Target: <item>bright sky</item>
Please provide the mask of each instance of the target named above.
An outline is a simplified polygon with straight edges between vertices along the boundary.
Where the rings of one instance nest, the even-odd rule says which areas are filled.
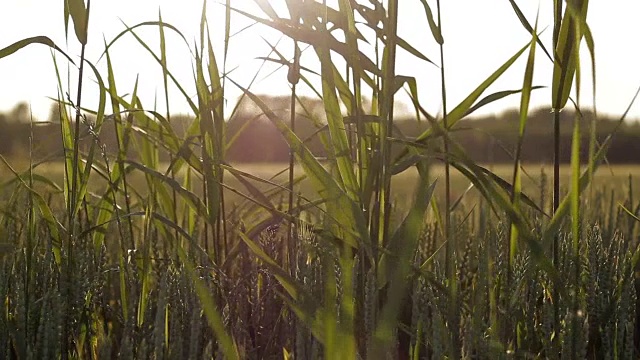
[[[445,43],[445,63],[449,109],[466,97],[472,90],[519,49],[529,41],[530,35],[524,30],[507,0],[441,0]],[[618,115],[625,110],[640,84],[640,48],[636,45],[640,35],[640,23],[636,20],[640,10],[640,1],[630,0],[621,1],[591,0],[588,20],[595,38],[597,75],[597,104],[599,112]],[[194,94],[191,50],[198,38],[202,0],[173,1],[169,0],[93,0],[91,4],[90,31],[87,57],[106,76],[106,60],[99,58],[104,49],[103,37],[107,42],[124,29],[123,22],[131,26],[140,22],[157,20],[160,9],[164,20],[181,30],[189,42],[188,46],[177,36],[168,33],[169,67],[190,95]],[[28,101],[38,119],[46,119],[50,104],[48,97],[56,97],[58,93],[56,75],[51,53],[45,46],[32,45],[6,58],[0,59],[0,111],[7,111],[20,101]],[[79,49],[71,28],[68,44],[64,38],[63,1],[9,0],[0,4],[0,49],[24,38],[39,35],[48,35],[76,61],[79,57]],[[275,65],[261,66],[263,62],[256,57],[269,55],[269,48],[264,39],[276,43],[280,38],[278,33],[255,25],[231,39],[226,69],[235,69],[229,76],[246,87],[257,73],[257,80],[250,88],[257,93],[285,94],[289,90],[285,71],[273,72]],[[139,94],[146,107],[164,111],[163,88],[160,67],[130,34],[114,45],[111,51],[119,94],[131,94],[137,77],[139,81]],[[429,32],[425,14],[420,0],[401,0],[399,34],[435,62],[439,59],[438,49]],[[400,51],[396,73],[417,77],[421,103],[432,113],[441,113],[440,76],[436,67]],[[539,29],[548,28],[541,37],[546,45],[551,43],[552,1],[517,0],[518,4],[533,25],[539,7],[540,12]],[[223,54],[224,8],[215,1],[209,1],[208,16],[216,54],[221,64]],[[526,58],[522,57],[489,92],[521,88]],[[539,50],[533,84],[550,86],[553,66]],[[591,104],[591,87],[587,48],[583,53],[583,91],[581,97],[583,105]],[[93,74],[87,74],[85,83],[89,85],[83,93],[83,106],[95,108],[98,94]],[[187,113],[189,109],[179,93],[172,86],[169,106],[172,113]],[[148,27],[137,32],[156,52],[159,48],[158,28]],[[482,113],[498,112],[519,105],[519,96],[514,96],[487,108]],[[532,98],[533,106],[549,107],[551,94],[549,89],[537,90]],[[231,5],[265,17],[251,0],[232,0]],[[252,23],[240,15],[232,14],[232,34]],[[57,59],[66,89],[67,62],[58,55]],[[284,39],[279,47],[284,54],[291,55],[291,42]],[[229,84],[226,97],[232,101],[241,93]],[[306,51],[302,61],[313,66],[313,51]],[[640,103],[631,108],[630,118],[640,118]],[[71,72],[72,99],[75,99],[75,72]],[[275,8],[282,11],[284,0],[271,0]],[[429,1],[434,9],[436,1]],[[312,91],[301,89],[308,95]]]

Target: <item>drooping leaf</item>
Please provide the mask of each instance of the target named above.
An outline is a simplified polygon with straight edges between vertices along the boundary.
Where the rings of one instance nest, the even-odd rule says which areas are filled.
[[[435,23],[433,13],[427,1],[428,0],[420,0],[423,4],[431,32],[436,42],[441,45],[444,44],[444,39],[441,33],[439,25]]]
[[[87,9],[85,5],[84,0],[65,0],[65,16],[68,8],[68,13],[73,21],[75,33],[78,40],[82,45],[87,45],[88,15],[89,15]],[[65,17],[65,21],[67,21],[69,17]]]
[[[468,110],[465,116],[467,116],[474,112],[480,108],[508,96],[520,93],[524,90],[522,88],[517,90],[509,90],[501,91],[488,95],[482,99],[472,107]],[[545,88],[545,86],[532,86],[530,90],[536,90]]]
[[[45,45],[57,51],[63,55],[70,63],[75,64],[70,57],[54,43],[51,39],[46,36],[36,36],[34,37],[26,38],[18,41],[0,50],[0,59],[10,55],[27,46],[31,44],[37,44],[37,43]]]

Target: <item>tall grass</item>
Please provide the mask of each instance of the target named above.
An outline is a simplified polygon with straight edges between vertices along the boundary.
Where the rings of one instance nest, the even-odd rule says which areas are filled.
[[[580,110],[580,42],[585,38],[594,70],[594,44],[586,19],[588,1],[555,3],[553,44],[545,46],[526,16],[512,0],[513,11],[532,38],[454,107],[448,106],[444,59],[446,28],[439,1],[421,0],[431,37],[439,46],[439,65],[398,35],[400,1],[372,2],[339,0],[334,9],[324,1],[286,2],[289,17],[283,19],[268,1],[255,1],[262,14],[248,13],[225,1],[224,49],[213,48],[204,1],[196,44],[191,46],[181,31],[161,18],[127,27],[104,45],[105,75],[85,55],[91,2],[65,0],[65,26],[72,20],[81,51],[78,64],[46,36],[25,39],[0,50],[0,59],[34,43],[45,44],[61,55],[78,76],[75,102],[63,96],[60,57],[54,57],[58,78],[61,134],[65,180],[61,187],[37,173],[37,164],[20,174],[3,158],[15,178],[5,184],[8,200],[3,203],[2,227],[4,256],[0,284],[3,301],[0,335],[7,357],[264,358],[509,358],[630,358],[636,356],[636,296],[634,272],[638,265],[637,205],[629,185],[629,200],[622,208],[601,192],[583,196],[611,140],[597,144],[593,127],[587,170],[581,173],[579,118],[575,120],[569,193],[560,198],[559,151],[556,147],[551,215],[522,188],[520,154],[527,120],[538,48],[555,64],[551,88],[557,140],[559,112],[570,101]],[[288,67],[287,81],[291,88],[288,120],[249,89],[227,75],[226,60],[231,41],[230,27],[236,15],[281,32],[294,45],[291,60],[276,45],[263,60]],[[228,87],[238,87],[287,140],[291,151],[287,179],[282,183],[240,171],[227,162],[224,153],[237,134],[228,133],[236,111],[224,112]],[[511,183],[473,162],[450,134],[469,113],[512,94],[520,94],[520,122]],[[133,37],[157,63],[167,105],[172,97],[184,97],[195,119],[182,136],[173,129],[168,104],[165,114],[144,105],[136,84],[126,97],[117,85],[110,48],[123,37]],[[421,106],[416,78],[398,75],[395,60],[399,48],[441,70],[442,116],[432,116]],[[300,86],[309,87],[324,103],[324,119],[313,119],[329,158],[320,161],[296,132],[296,122],[312,118],[297,95]],[[167,60],[166,32],[177,34],[193,57],[195,98],[175,78]],[[404,88],[409,93],[417,115],[430,121],[430,128],[414,140],[407,138],[394,127],[394,106],[398,91]],[[413,204],[396,205],[391,181],[397,174],[415,166],[418,175]],[[524,54],[528,56],[521,90],[487,93],[490,87]],[[480,203],[452,199],[451,176],[464,176],[482,196]],[[90,69],[98,84],[98,109],[82,108],[84,69]],[[160,51],[155,51],[137,31],[145,26],[158,29]],[[110,149],[100,142],[100,130],[114,125],[118,148]],[[428,169],[436,162],[445,163],[444,181],[433,179]],[[310,70],[302,61],[302,51],[312,52],[320,67]],[[131,182],[134,172],[144,175],[144,189]],[[313,194],[300,193],[299,181],[311,183]],[[243,200],[235,207],[224,199],[231,194]],[[444,205],[433,195],[444,187]],[[89,191],[89,184],[100,184],[104,184],[99,192]],[[169,167],[159,161],[161,153],[169,155]],[[585,203],[611,208],[607,214]],[[540,187],[540,199],[548,199],[545,186]],[[296,164],[304,171],[296,178]]]

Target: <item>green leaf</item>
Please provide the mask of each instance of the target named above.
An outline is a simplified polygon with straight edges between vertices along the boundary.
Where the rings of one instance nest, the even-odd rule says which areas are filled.
[[[510,68],[513,64],[525,51],[529,47],[529,43],[518,51],[484,81],[470,94],[446,116],[449,129],[451,128],[466,115],[476,101],[487,89],[491,85]],[[433,128],[430,128],[417,137],[417,141],[421,141],[429,137],[434,132]]]
[[[505,97],[523,92],[524,88],[523,89],[513,90],[509,90],[501,91],[488,95],[482,99],[467,111],[465,117],[469,115],[474,112],[480,108]],[[533,86],[527,91],[541,89],[545,88],[545,86]]]
[[[401,37],[397,36],[396,41],[398,46],[419,59],[429,63],[438,66],[425,55],[414,47]],[[379,39],[381,39],[385,45],[389,43],[385,36],[384,30],[376,27],[375,30]]]
[[[392,339],[392,332],[396,324],[396,319],[406,292],[408,283],[406,279],[409,274],[414,261],[413,257],[419,242],[421,232],[424,227],[424,217],[430,203],[436,185],[435,181],[429,185],[427,177],[420,175],[420,180],[416,192],[415,201],[408,214],[394,233],[390,242],[389,251],[383,254],[378,267],[378,284],[379,288],[389,285],[386,302],[380,312],[380,316],[375,331],[375,341],[387,345]]]
[[[527,61],[523,83],[522,93],[520,105],[520,113],[518,139],[516,147],[516,153],[514,162],[513,181],[513,188],[511,192],[511,200],[515,208],[519,208],[519,203],[522,197],[521,180],[521,157],[522,145],[524,140],[526,124],[528,117],[531,93],[534,87],[532,85],[534,70],[535,57],[537,40],[537,31],[538,21],[536,18],[536,26],[532,32],[532,37],[529,54]],[[517,250],[518,228],[511,224],[509,266],[512,266],[515,259],[515,255]],[[537,206],[525,196],[525,202],[532,203],[537,210]],[[543,212],[540,208],[538,211]]]
[[[395,231],[390,242],[390,248],[384,253],[383,253],[378,266],[378,284],[379,288],[384,287],[390,280],[394,278],[393,274],[396,272],[400,262],[405,261],[410,264],[411,260],[402,257],[407,251],[411,253],[414,245],[413,241],[417,240],[418,234],[423,225],[423,219],[432,198],[437,180],[430,184],[426,183],[426,177],[419,175],[420,180],[416,190],[415,199],[414,203],[409,212],[400,225]]]
[[[557,57],[554,62],[552,90],[552,101],[553,107],[557,112],[564,108],[569,98],[576,69],[579,50],[576,46],[584,34],[577,34],[576,31],[580,27],[576,27],[576,21],[581,22],[585,19],[588,7],[588,0],[579,0],[580,6],[575,10],[566,9],[562,22],[556,50]]]
[[[88,16],[88,10],[85,6],[84,0],[65,0],[65,5],[67,9],[65,9],[65,15],[67,14],[67,10],[73,21],[74,25],[75,33],[78,40],[83,46],[87,44]],[[65,17],[65,20],[68,21],[68,17]]]
[[[31,44],[37,44],[37,43],[45,45],[59,52],[67,58],[73,65],[74,63],[69,56],[54,43],[51,39],[46,36],[36,36],[34,37],[26,38],[16,42],[0,50],[0,59],[10,55],[27,46]]]
[[[428,0],[420,0],[424,6],[427,18],[431,32],[436,42],[440,45],[444,44],[444,40],[439,27],[435,22],[434,18],[433,13],[427,1]]]
[[[567,215],[570,211],[571,198],[571,194],[569,194],[560,202],[559,206],[554,215],[548,224],[543,234],[543,243],[546,244],[553,239],[560,230],[562,223]],[[592,167],[594,171],[598,167],[605,157],[612,138],[608,137],[599,148],[592,160]],[[592,170],[591,172],[588,168],[580,177],[578,185],[578,191],[582,192],[590,183],[593,177]]]
[[[537,30],[537,25],[535,30],[533,29],[524,14],[514,0],[509,0],[516,15],[519,19],[524,28],[533,36],[535,35]],[[538,46],[540,46],[549,59],[549,60],[553,61],[553,57],[552,57],[538,36],[536,34],[536,41]]]

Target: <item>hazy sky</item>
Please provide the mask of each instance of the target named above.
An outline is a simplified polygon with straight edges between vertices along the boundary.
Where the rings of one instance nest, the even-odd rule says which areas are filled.
[[[450,110],[505,61],[529,41],[530,36],[523,28],[514,13],[508,0],[446,0],[441,2],[445,43],[445,66]],[[640,84],[640,23],[636,20],[640,13],[640,0],[591,0],[588,20],[595,38],[597,75],[597,106],[601,113],[622,114]],[[90,30],[87,58],[97,66],[106,78],[106,59],[98,60],[104,49],[104,38],[107,42],[124,29],[123,22],[131,26],[143,21],[157,20],[159,8],[164,20],[180,29],[188,41],[188,46],[176,35],[168,33],[169,66],[189,94],[194,95],[191,50],[199,37],[199,24],[202,0],[93,0],[91,4]],[[45,46],[33,45],[0,60],[0,111],[7,111],[20,101],[28,101],[38,119],[46,119],[50,102],[47,97],[57,97],[57,82],[51,52]],[[64,37],[63,0],[6,0],[0,6],[0,48],[24,38],[37,35],[48,35],[75,60],[79,58],[79,47],[71,32],[68,43]],[[227,63],[231,78],[245,86],[258,74],[252,90],[259,93],[287,93],[286,71],[273,72],[275,65],[264,66],[256,57],[269,55],[269,47],[264,39],[276,43],[280,38],[278,33],[258,26],[254,26],[232,38]],[[165,109],[160,68],[132,36],[128,35],[116,43],[111,51],[119,93],[123,95],[131,93],[137,76],[139,80],[139,94],[147,108]],[[438,49],[429,32],[425,14],[420,0],[401,0],[400,5],[400,35],[438,64]],[[441,113],[439,69],[400,51],[396,73],[417,77],[421,102],[432,113]],[[535,23],[536,13],[540,11],[539,29],[548,28],[541,37],[545,44],[550,44],[552,19],[552,0],[518,0],[519,4],[531,23]],[[223,54],[224,8],[214,1],[209,1],[208,17],[219,63]],[[489,92],[521,88],[526,57],[522,57]],[[533,84],[550,86],[552,65],[539,50]],[[587,49],[583,53],[583,106],[591,103],[591,87]],[[95,108],[97,101],[95,77],[88,73],[82,105]],[[155,51],[159,49],[158,28],[148,27],[137,32]],[[188,106],[173,86],[170,90],[170,107],[172,112],[188,112]],[[518,105],[520,97],[514,96],[486,109],[484,113],[498,112]],[[550,107],[550,89],[537,90],[532,100],[534,106]],[[263,16],[252,0],[231,0],[232,6]],[[252,24],[238,14],[233,14],[232,33]],[[67,85],[67,62],[57,55],[65,89]],[[285,54],[291,55],[291,42],[284,39],[279,46]],[[240,93],[229,84],[226,96],[233,101]],[[313,66],[314,53],[307,50],[302,60]],[[632,108],[630,117],[640,119],[640,103]],[[75,100],[75,73],[71,71],[72,96]],[[284,0],[271,0],[279,11]],[[370,51],[370,45],[363,44],[364,51]]]

